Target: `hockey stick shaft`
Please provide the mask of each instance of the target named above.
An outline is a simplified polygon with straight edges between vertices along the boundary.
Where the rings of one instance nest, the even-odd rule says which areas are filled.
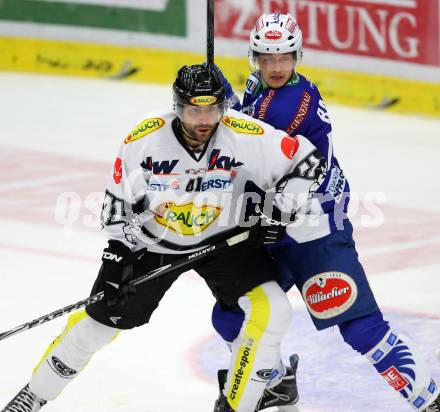
[[[214,63],[214,0],[207,0],[207,57],[208,67],[212,67]]]
[[[179,269],[189,268],[192,263],[206,258],[213,255],[218,251],[225,248],[233,246],[246,240],[249,236],[249,232],[243,232],[224,240],[210,246],[205,247],[198,251],[184,257],[174,262],[150,271],[133,280],[131,283],[136,286],[148,281]],[[9,330],[0,334],[0,341],[24,331],[41,325],[54,319],[92,304],[101,301],[104,297],[104,293],[100,292],[87,298],[43,316]]]

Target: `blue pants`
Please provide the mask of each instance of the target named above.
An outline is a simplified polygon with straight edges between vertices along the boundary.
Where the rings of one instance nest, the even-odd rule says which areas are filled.
[[[394,390],[398,391],[403,398],[416,410],[421,411],[437,396],[437,387],[431,376],[427,365],[415,356],[416,349],[390,327],[384,319],[378,307],[357,254],[352,236],[352,225],[346,220],[344,230],[334,232],[326,237],[301,244],[292,243],[272,248],[270,252],[274,259],[278,268],[278,282],[286,292],[295,284],[301,293],[316,328],[320,330],[337,325],[345,342],[371,362],[376,370]],[[240,309],[229,310],[216,304],[213,309],[212,320],[215,329],[226,341],[231,342],[236,338],[240,331],[244,317]]]
[[[291,243],[283,246],[270,248],[270,252],[278,268],[278,282],[286,292],[295,284],[301,293],[311,317],[317,329],[320,330],[365,316],[379,310],[362,266],[358,259],[352,234],[352,225],[347,219],[344,230],[335,231],[327,236],[313,241],[302,243]],[[241,309],[231,310],[224,310],[217,305],[213,309],[212,321],[215,328],[225,340],[231,341],[238,335],[243,319],[243,315]]]

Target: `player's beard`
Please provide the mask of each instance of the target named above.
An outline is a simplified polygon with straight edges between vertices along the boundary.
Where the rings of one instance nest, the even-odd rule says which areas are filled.
[[[202,145],[208,141],[213,135],[216,128],[217,124],[199,124],[193,125],[186,123],[182,123],[182,131],[186,142],[190,147],[195,148]]]

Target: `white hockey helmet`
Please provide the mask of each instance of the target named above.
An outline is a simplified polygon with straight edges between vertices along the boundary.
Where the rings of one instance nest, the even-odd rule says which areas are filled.
[[[271,13],[273,14],[264,14],[260,16],[250,34],[250,39],[249,58],[252,68],[258,68],[257,59],[259,54],[275,54],[296,53],[296,59],[298,63],[302,57],[302,32],[294,17],[289,14]]]

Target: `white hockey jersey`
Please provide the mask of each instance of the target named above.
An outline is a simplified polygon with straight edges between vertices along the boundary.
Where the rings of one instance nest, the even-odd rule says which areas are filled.
[[[191,253],[210,243],[213,238],[239,225],[245,198],[252,196],[254,203],[260,199],[257,194],[245,193],[249,180],[266,192],[278,185],[289,195],[277,202],[288,212],[294,211],[305,204],[322,177],[322,168],[317,167],[316,159],[322,159],[314,146],[303,136],[291,137],[267,124],[236,111],[230,109],[221,120],[215,133],[198,155],[185,145],[178,132],[175,112],[152,112],[123,141],[116,159],[113,172],[109,179],[103,207],[102,222],[105,233],[111,239],[119,240],[134,250],[146,247],[149,251],[159,253]],[[131,212],[147,214],[142,229],[144,234],[142,243],[124,219]]]

